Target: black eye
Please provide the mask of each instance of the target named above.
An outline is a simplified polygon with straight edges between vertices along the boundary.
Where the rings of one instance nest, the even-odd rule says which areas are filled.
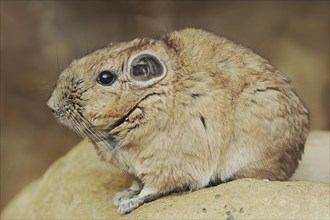
[[[117,77],[116,76],[113,72],[107,71],[103,71],[100,73],[99,74],[97,78],[97,82],[102,85],[105,86],[111,86],[109,85],[113,84]]]

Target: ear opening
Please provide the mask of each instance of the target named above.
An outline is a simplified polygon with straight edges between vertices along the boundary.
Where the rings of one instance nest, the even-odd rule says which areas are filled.
[[[146,51],[145,51],[131,57],[128,62],[129,66],[129,70],[128,74],[129,79],[139,85],[150,85],[155,83],[159,81],[165,77],[166,73],[166,68],[164,64],[158,56],[154,53]]]

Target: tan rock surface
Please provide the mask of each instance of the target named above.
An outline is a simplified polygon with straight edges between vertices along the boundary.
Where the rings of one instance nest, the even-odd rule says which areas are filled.
[[[330,183],[330,131],[314,131],[309,134],[306,144],[303,157],[301,162],[298,168],[295,173],[290,180],[306,180],[316,182],[325,182]]]
[[[90,144],[84,141],[63,157],[55,162],[42,177],[25,188],[4,210],[1,215],[1,219],[112,219],[117,218],[130,219],[143,218],[162,219],[166,218],[171,219],[185,218],[190,219],[268,219],[330,219],[329,208],[329,184],[303,181],[273,182],[260,180],[244,179],[197,191],[180,194],[174,194],[144,205],[126,216],[119,215],[116,209],[112,204],[112,198],[115,192],[123,190],[130,183],[127,179],[119,170],[100,161]],[[329,132],[324,132],[321,138],[329,137]],[[320,138],[320,135],[311,135],[310,137]],[[309,140],[309,143],[321,143]],[[308,149],[313,146],[307,145]],[[329,145],[324,147],[328,149]]]

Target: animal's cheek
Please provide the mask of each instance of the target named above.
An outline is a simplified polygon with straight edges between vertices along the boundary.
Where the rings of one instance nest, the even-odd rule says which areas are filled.
[[[84,118],[93,126],[99,129],[107,129],[112,126],[111,125],[115,123],[117,119],[117,117],[114,117],[111,111],[111,109],[105,108],[97,109],[99,108],[90,108],[85,110],[83,114]]]
[[[116,119],[112,117],[102,117],[96,116],[98,117],[94,117],[90,118],[90,121],[93,127],[99,130],[103,130],[105,131],[111,129],[112,125],[116,123]]]

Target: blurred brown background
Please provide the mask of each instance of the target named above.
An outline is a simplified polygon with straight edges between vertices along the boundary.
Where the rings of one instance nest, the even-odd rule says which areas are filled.
[[[103,46],[109,42],[129,40],[135,37],[156,36],[169,31],[186,27],[200,27],[230,38],[251,48],[267,58],[293,81],[295,88],[310,110],[313,129],[329,129],[329,1],[156,1],[2,1],[1,0],[1,208],[24,186],[41,175],[54,160],[67,152],[80,138],[56,123],[45,104],[58,74],[75,58],[82,56],[91,50]]]

